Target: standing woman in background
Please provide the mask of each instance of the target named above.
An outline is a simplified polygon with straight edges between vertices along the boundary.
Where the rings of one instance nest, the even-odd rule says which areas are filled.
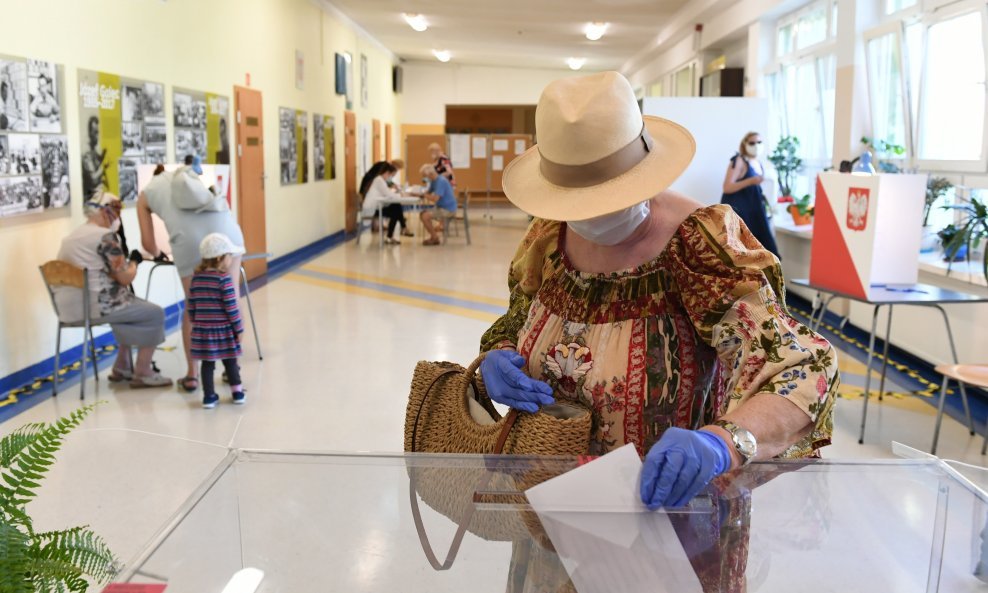
[[[766,214],[766,201],[761,185],[764,175],[764,168],[758,158],[762,150],[762,141],[758,132],[748,132],[741,141],[739,151],[732,157],[725,176],[721,203],[730,205],[747,226],[756,239],[769,251],[777,257],[781,257]]]
[[[453,168],[450,158],[446,154],[442,152],[442,149],[438,143],[432,143],[429,147],[429,151],[433,162],[432,164],[438,174],[445,177],[449,181],[451,186],[455,189],[455,184]]]

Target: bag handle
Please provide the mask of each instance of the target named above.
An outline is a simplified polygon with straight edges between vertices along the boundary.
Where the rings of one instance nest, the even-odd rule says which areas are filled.
[[[439,561],[430,542],[422,520],[416,489],[416,478],[413,470],[409,483],[409,495],[413,518],[423,551],[433,568],[438,571],[448,570],[452,566],[469,525],[476,510],[475,504],[469,504],[458,523],[458,527],[443,562]],[[504,424],[494,447],[493,454],[501,454],[509,434],[515,424],[518,414],[517,410],[511,409],[505,419]],[[419,418],[425,402],[429,397],[433,388],[440,378],[459,372],[454,369],[440,374],[432,382],[424,395],[417,411],[413,427],[411,448],[414,453],[417,449],[416,441]],[[468,385],[473,382],[476,372],[487,353],[482,353],[463,373],[471,379]],[[493,472],[488,472],[481,479],[475,488],[475,493],[472,502],[476,500],[476,491],[486,490],[493,476]]]

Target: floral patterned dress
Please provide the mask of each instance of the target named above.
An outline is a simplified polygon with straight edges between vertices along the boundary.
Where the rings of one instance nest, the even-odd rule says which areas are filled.
[[[762,247],[730,207],[721,205],[698,209],[684,221],[658,257],[636,268],[605,275],[576,271],[565,255],[566,225],[536,218],[520,245],[509,271],[510,310],[483,335],[482,351],[513,346],[527,359],[527,373],[552,385],[557,398],[582,400],[595,410],[590,453],[603,454],[631,442],[643,456],[668,427],[700,429],[759,393],[773,393],[792,402],[813,421],[813,430],[779,457],[815,457],[819,448],[831,442],[834,403],[839,380],[835,352],[831,344],[790,316],[784,303],[784,284],[778,259]],[[749,497],[731,497],[712,524],[694,525],[679,518],[673,522],[706,591],[744,592]],[[515,543],[508,591],[569,591],[572,587],[555,555],[533,543]],[[727,478],[715,480],[714,492],[733,482]]]
[[[483,335],[482,351],[513,345],[528,361],[527,373],[554,386],[557,398],[583,400],[596,412],[590,453],[601,454],[631,442],[643,456],[669,426],[696,429],[713,421],[758,393],[773,393],[794,403],[814,421],[814,431],[784,452],[781,457],[806,457],[831,441],[832,409],[838,383],[837,363],[832,345],[789,315],[784,303],[784,285],[778,260],[758,243],[730,207],[719,205],[697,210],[682,223],[660,256],[636,268],[607,274],[584,273],[574,269],[565,254],[566,226],[558,222],[535,219],[518,249],[509,274],[510,303],[508,312]]]

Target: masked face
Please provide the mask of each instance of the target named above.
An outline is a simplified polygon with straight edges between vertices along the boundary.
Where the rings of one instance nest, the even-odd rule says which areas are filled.
[[[747,141],[745,146],[745,150],[748,156],[753,158],[761,155],[763,150],[763,145],[761,139],[756,137],[754,137]]]
[[[114,233],[118,232],[120,228],[121,224],[121,220],[118,218],[113,218],[109,226],[109,230]]]
[[[644,201],[629,208],[613,213],[583,221],[573,221],[567,223],[568,227],[582,237],[593,243],[610,246],[618,244],[628,238],[648,217],[649,211],[649,201]]]

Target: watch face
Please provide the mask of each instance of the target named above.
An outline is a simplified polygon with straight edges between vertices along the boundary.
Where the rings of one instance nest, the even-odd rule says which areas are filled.
[[[754,436],[750,431],[742,429],[738,429],[734,435],[737,446],[740,452],[749,458],[755,455],[756,451],[756,441]]]

